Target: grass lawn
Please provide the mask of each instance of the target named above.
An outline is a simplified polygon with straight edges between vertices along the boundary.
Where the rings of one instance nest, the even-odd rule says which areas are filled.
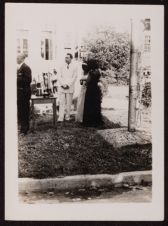
[[[67,122],[58,125],[57,129],[52,128],[48,121],[52,121],[52,116],[41,116],[38,120],[39,124],[34,133],[30,133],[26,136],[19,135],[19,142],[18,146],[19,156],[19,177],[43,178],[83,174],[100,174],[104,173],[113,174],[126,171],[147,170],[151,170],[151,155],[152,145],[150,144],[139,146],[130,146],[114,150],[113,146],[104,140],[97,132],[98,129],[115,128],[120,127],[120,125],[112,123],[105,119],[105,126],[98,128],[86,128],[76,123],[72,119],[72,122]]]

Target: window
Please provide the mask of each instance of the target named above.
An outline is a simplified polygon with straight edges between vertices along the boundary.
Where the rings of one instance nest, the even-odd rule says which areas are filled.
[[[150,52],[150,35],[146,35],[145,37],[144,48],[144,52]]]
[[[41,57],[46,60],[52,60],[53,58],[53,47],[52,36],[52,32],[50,31],[43,31],[42,33],[41,48]]]
[[[28,40],[24,38],[23,41],[23,52],[28,55]]]
[[[18,36],[17,41],[17,52],[18,54],[23,53],[27,56],[28,56],[28,49],[29,51],[28,46],[29,48],[28,43],[28,31],[26,30],[18,30],[17,33],[18,33],[17,38]]]
[[[145,19],[144,22],[144,28],[146,31],[150,31],[151,27],[150,23],[150,19]]]

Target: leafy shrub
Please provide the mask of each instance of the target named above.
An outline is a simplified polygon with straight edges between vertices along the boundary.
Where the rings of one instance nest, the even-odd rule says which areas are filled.
[[[84,45],[88,52],[90,57],[95,59],[98,60],[100,68],[101,68],[103,76],[103,78],[107,77],[106,81],[104,81],[105,83],[108,81],[109,85],[114,83],[119,84],[126,84],[128,83],[129,73],[129,66],[130,52],[129,37],[128,33],[119,33],[117,32],[111,27],[104,26],[104,27],[95,28],[95,30],[93,29],[91,33],[84,39]]]
[[[142,101],[143,105],[147,107],[151,106],[151,82],[147,82],[147,84],[146,82],[143,90],[142,93]]]

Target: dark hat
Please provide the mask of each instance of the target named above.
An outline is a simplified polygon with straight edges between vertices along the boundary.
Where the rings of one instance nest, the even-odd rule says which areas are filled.
[[[88,65],[89,70],[94,70],[99,68],[99,64],[97,60],[95,59],[89,59],[87,63]]]

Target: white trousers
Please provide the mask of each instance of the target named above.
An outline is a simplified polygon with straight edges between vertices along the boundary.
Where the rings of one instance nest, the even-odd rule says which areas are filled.
[[[64,119],[64,115],[65,117],[65,119],[68,120],[70,119],[70,115],[71,107],[72,103],[73,93],[66,93],[60,92],[59,97],[59,116],[58,121],[63,121]]]

